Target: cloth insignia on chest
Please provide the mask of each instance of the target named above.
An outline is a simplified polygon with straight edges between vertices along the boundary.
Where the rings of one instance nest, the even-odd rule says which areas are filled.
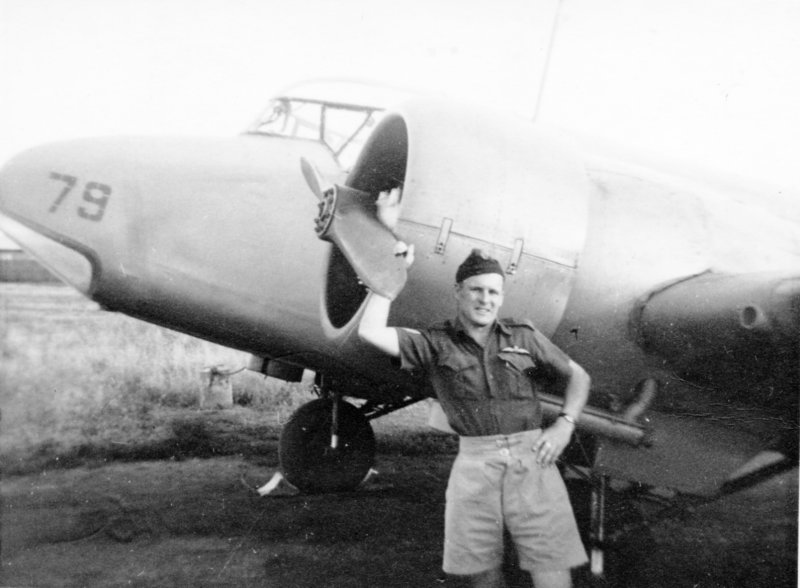
[[[525,355],[531,355],[531,353],[526,349],[514,345],[513,347],[507,347],[500,350],[500,352],[504,352],[515,353]]]

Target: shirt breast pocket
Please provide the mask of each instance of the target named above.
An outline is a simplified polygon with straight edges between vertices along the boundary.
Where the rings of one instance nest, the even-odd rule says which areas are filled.
[[[466,355],[451,354],[440,356],[437,365],[437,376],[440,380],[441,385],[440,390],[455,398],[475,399],[482,397],[481,372],[480,365],[477,359]]]
[[[524,352],[502,352],[498,353],[498,358],[503,362],[504,368],[503,372],[506,379],[505,385],[511,397],[517,399],[525,399],[534,397],[533,379],[537,368],[537,364],[531,354],[526,351]]]

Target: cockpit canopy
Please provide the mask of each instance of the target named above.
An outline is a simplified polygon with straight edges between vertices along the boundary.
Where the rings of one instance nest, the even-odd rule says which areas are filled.
[[[388,87],[351,82],[334,81],[303,82],[287,89],[271,100],[264,112],[246,129],[245,133],[266,135],[317,141],[327,146],[344,170],[349,170],[353,167],[368,136],[381,119],[387,107],[407,96],[408,92]]]

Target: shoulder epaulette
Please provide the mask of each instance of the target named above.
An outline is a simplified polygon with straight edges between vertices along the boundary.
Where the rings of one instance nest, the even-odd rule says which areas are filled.
[[[524,319],[520,320],[512,318],[499,319],[501,323],[509,327],[526,327],[530,329],[535,331],[536,329],[532,322],[530,320]]]

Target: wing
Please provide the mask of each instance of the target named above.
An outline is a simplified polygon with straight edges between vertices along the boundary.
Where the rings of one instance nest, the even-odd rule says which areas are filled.
[[[719,274],[708,272],[657,287],[639,301],[631,322],[632,334],[656,364],[664,364],[688,385],[679,393],[674,382],[661,410],[648,416],[655,437],[650,449],[642,451],[620,445],[605,444],[595,465],[599,472],[694,493],[713,494],[742,488],[797,464],[797,416],[800,333],[800,277],[771,273]],[[767,422],[768,438],[762,434]],[[759,427],[749,426],[759,420]],[[704,394],[711,388],[715,394]]]

